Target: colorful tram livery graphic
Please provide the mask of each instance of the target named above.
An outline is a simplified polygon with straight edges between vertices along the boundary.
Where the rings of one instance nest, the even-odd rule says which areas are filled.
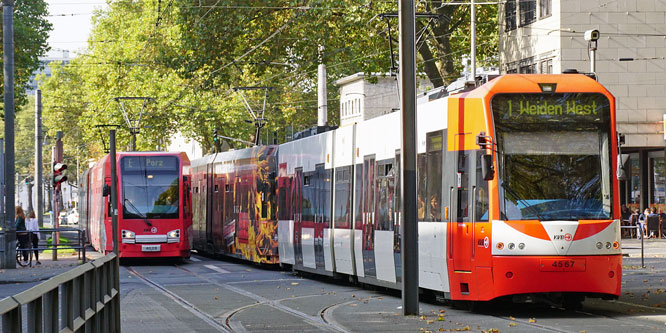
[[[278,264],[278,252],[276,206],[276,188],[275,184],[277,146],[261,146],[252,148],[215,154],[193,161],[192,168],[192,198],[194,222],[194,249],[233,256],[259,263]]]
[[[116,155],[116,163],[118,178],[118,236],[120,257],[189,257],[191,248],[192,218],[190,192],[190,163],[185,153],[147,152],[121,152]],[[113,251],[110,158],[108,154],[82,174],[80,181],[80,216],[90,242],[97,251],[107,253]]]
[[[615,98],[595,80],[580,74],[550,75],[502,75],[474,90],[448,96],[437,90],[419,99],[417,110],[417,194],[419,242],[419,287],[455,300],[485,301],[503,297],[518,299],[534,296],[569,305],[577,305],[585,296],[609,298],[619,297],[621,282],[620,230],[616,157],[618,152],[615,128]],[[277,263],[317,274],[353,276],[361,282],[398,288],[402,279],[400,232],[403,221],[400,198],[400,114],[396,112],[276,146],[260,147],[208,156],[194,163],[195,248],[229,254],[257,262]]]

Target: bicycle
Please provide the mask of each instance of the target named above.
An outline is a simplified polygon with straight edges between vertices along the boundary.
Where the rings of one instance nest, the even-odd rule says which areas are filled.
[[[17,264],[21,267],[25,267],[28,266],[32,267],[33,250],[25,250],[21,249],[20,244],[21,243],[17,242],[16,247],[16,260]],[[23,257],[22,252],[25,252],[23,251],[27,252],[28,260],[26,261],[22,261]]]

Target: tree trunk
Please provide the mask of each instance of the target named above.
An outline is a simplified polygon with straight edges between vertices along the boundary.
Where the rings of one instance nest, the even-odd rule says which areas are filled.
[[[26,185],[27,189],[28,205],[28,212],[30,212],[34,211],[33,204],[32,190],[33,184],[29,182]]]

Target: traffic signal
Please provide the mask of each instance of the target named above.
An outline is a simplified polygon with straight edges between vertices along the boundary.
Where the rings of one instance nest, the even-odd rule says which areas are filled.
[[[220,142],[220,137],[218,134],[218,130],[216,127],[213,131],[213,145],[215,149],[215,152],[219,152],[221,147]]]
[[[67,176],[65,173],[66,168],[67,170],[67,165],[62,163],[54,163],[53,170],[53,184],[54,188],[57,188],[61,186],[59,185],[67,180]]]

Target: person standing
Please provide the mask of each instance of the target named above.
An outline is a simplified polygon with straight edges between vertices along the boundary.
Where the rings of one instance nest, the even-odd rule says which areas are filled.
[[[32,248],[35,249],[34,253],[36,261],[36,265],[40,265],[41,263],[39,260],[39,250],[36,249],[39,247],[39,241],[40,235],[39,230],[38,221],[33,210],[28,215],[26,222],[26,229],[30,232],[29,236],[32,244]]]
[[[25,218],[25,214],[21,206],[16,206],[15,211],[15,217],[16,215],[15,224],[16,230],[17,240],[19,244],[19,248],[24,249],[28,247],[28,241],[29,239],[26,227]],[[24,250],[22,253],[23,261],[27,263],[28,256],[28,252]]]

